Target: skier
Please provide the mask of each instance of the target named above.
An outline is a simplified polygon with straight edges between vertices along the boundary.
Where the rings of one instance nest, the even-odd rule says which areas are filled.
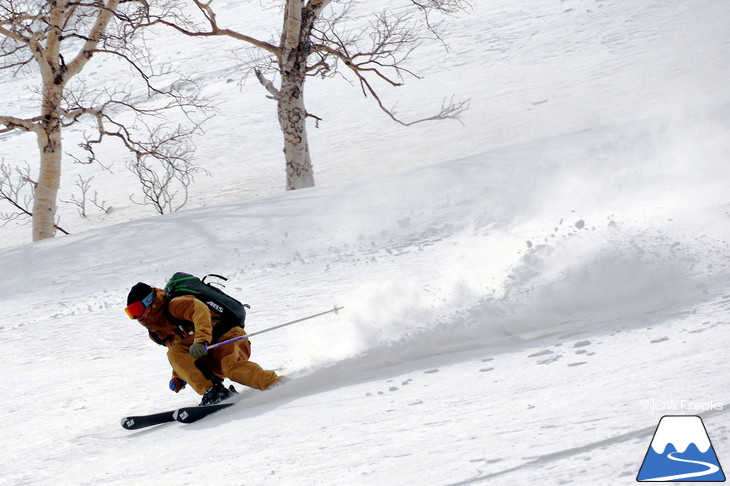
[[[177,393],[188,384],[202,397],[201,406],[217,403],[229,397],[236,389],[226,389],[222,383],[225,378],[256,389],[265,390],[281,382],[284,378],[269,370],[265,370],[259,365],[249,360],[251,353],[251,343],[247,338],[206,351],[207,345],[245,335],[243,328],[225,321],[220,314],[210,310],[206,304],[191,295],[185,295],[169,299],[164,290],[140,282],[132,287],[128,295],[125,311],[131,319],[135,319],[148,330],[150,338],[157,343],[167,347],[167,356],[173,370],[170,389]]]

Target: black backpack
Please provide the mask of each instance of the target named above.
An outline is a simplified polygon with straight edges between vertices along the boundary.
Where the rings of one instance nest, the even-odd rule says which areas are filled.
[[[211,273],[201,279],[193,275],[183,272],[177,272],[168,281],[164,289],[169,299],[184,295],[192,295],[204,303],[213,311],[223,316],[223,321],[214,327],[214,337],[221,335],[234,327],[244,327],[246,313],[246,309],[251,307],[247,304],[243,304],[216,287],[204,281],[209,277],[214,277],[228,281],[225,277]],[[166,306],[165,311],[167,318],[177,324],[180,319],[172,317]]]

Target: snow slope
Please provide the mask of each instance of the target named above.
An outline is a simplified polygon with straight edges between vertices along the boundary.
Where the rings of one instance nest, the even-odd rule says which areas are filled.
[[[452,484],[493,479],[500,484],[546,483],[623,484],[633,481],[662,410],[646,410],[648,400],[685,400],[688,407],[726,404],[725,345],[730,314],[727,242],[724,235],[728,206],[720,204],[709,180],[691,190],[684,177],[661,190],[631,170],[609,174],[598,159],[582,177],[560,166],[609,144],[617,160],[639,152],[651,160],[653,149],[630,127],[567,136],[360,183],[320,188],[138,221],[5,251],[0,256],[6,274],[0,289],[9,312],[2,317],[3,435],[3,480],[11,484],[195,484],[212,475],[219,484],[379,484]],[[127,288],[139,279],[159,284],[178,268],[197,273],[213,271],[231,276],[230,290],[252,304],[248,322],[251,331],[329,308],[335,302],[345,307],[342,313],[254,338],[255,359],[297,378],[277,391],[252,393],[240,406],[192,426],[171,425],[136,433],[125,432],[117,422],[125,414],[166,409],[198,400],[191,391],[178,396],[164,390],[169,376],[163,352],[146,338],[141,327],[121,314]],[[730,447],[723,411],[703,414],[719,457]],[[604,188],[599,197],[616,204],[586,200],[583,192]],[[644,166],[658,171],[666,161],[661,158]],[[635,200],[638,184],[650,210]],[[527,160],[524,165],[506,164],[514,158]],[[575,190],[564,192],[566,177]],[[676,196],[683,187],[689,199]],[[501,163],[500,171],[483,170]]]
[[[306,89],[307,110],[323,119],[318,128],[310,127],[309,136],[317,185],[325,186],[379,174],[388,174],[595,127],[640,120],[655,116],[684,117],[689,109],[728,100],[726,85],[730,75],[730,39],[727,35],[727,4],[710,0],[690,0],[670,3],[660,0],[636,2],[599,0],[527,1],[498,0],[490,2],[472,2],[471,12],[448,20],[449,52],[438,42],[426,41],[407,66],[424,78],[408,79],[403,87],[380,92],[385,106],[396,106],[399,115],[410,120],[435,112],[444,98],[471,99],[470,108],[463,116],[463,123],[447,122],[402,127],[389,121],[372,100],[363,98],[351,80],[309,78]],[[187,209],[277,193],[284,189],[282,138],[277,126],[275,106],[258,82],[251,80],[239,89],[241,60],[249,57],[239,42],[219,40],[190,39],[162,31],[155,46],[158,58],[191,75],[218,106],[218,115],[204,125],[205,133],[196,139],[198,164],[212,174],[196,178]],[[72,205],[60,205],[61,226],[73,233],[155,214],[151,208],[134,205],[128,198],[142,199],[137,184],[123,167],[126,155],[121,147],[112,145],[97,152],[114,171],[112,175],[94,166],[66,165],[60,200],[81,196],[75,185],[77,175],[94,176],[93,187],[113,210],[105,216],[92,212],[83,220]],[[256,1],[216,0],[230,25],[267,40],[279,26],[277,8],[260,9]],[[12,107],[13,115],[37,115],[37,101],[26,97],[34,82],[1,73],[0,106]],[[16,132],[0,136],[0,157],[8,164],[35,164],[38,149],[33,135]],[[131,89],[130,75],[107,57],[97,56],[82,75],[91,83],[112,84],[122,78],[121,90]],[[0,248],[28,242],[30,227],[0,226]],[[360,25],[368,20],[372,10],[394,5],[390,0],[369,0],[351,12]],[[64,133],[65,150],[72,150],[82,134],[80,129]]]
[[[509,48],[499,60],[463,64],[458,86],[472,85],[473,107],[466,128],[423,128],[367,142],[350,133],[317,132],[323,152],[355,167],[350,174],[323,156],[321,187],[290,193],[274,193],[272,178],[258,186],[259,196],[234,198],[235,184],[204,206],[167,216],[138,219],[0,251],[0,295],[6,311],[0,319],[0,359],[4,394],[0,411],[0,485],[374,484],[633,484],[661,415],[701,414],[721,464],[730,464],[726,351],[730,320],[729,215],[730,100],[718,88],[730,69],[720,27],[730,19],[730,9],[720,2],[690,2],[659,8],[663,2],[571,2],[528,8],[527,3],[501,2],[490,11],[478,4],[459,34],[487,42],[523,42],[524,49]],[[144,330],[122,314],[128,288],[139,280],[160,286],[177,270],[228,275],[228,290],[252,305],[246,329],[254,331],[341,305],[344,311],[254,338],[254,359],[295,379],[270,392],[245,391],[242,404],[191,426],[171,424],[130,434],[119,426],[120,417],[196,403],[199,398],[188,389],[176,395],[166,390],[170,372],[163,351],[146,338]],[[500,97],[472,74],[490,62],[495,71],[515,77],[498,82]],[[682,93],[681,101],[662,111],[668,94]],[[344,127],[355,121],[331,105]],[[700,54],[691,57],[697,40],[705,40]],[[226,143],[214,163],[223,168]],[[562,64],[558,52],[576,53]],[[479,24],[492,18],[496,32]]]

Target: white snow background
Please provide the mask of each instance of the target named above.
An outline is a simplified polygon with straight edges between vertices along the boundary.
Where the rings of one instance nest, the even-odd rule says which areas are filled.
[[[384,95],[405,116],[416,117],[439,107],[443,96],[472,99],[463,123],[444,122],[407,128],[396,126],[343,80],[307,81],[307,108],[325,120],[310,132],[318,188],[284,193],[281,147],[274,106],[254,81],[238,89],[234,42],[221,54],[206,45],[163,32],[162,56],[197,70],[198,80],[222,105],[197,142],[199,163],[213,175],[197,179],[189,206],[163,218],[129,201],[134,184],[119,164],[115,175],[83,166],[114,210],[108,217],[79,218],[72,207],[63,208],[61,224],[75,233],[30,245],[28,225],[0,227],[1,366],[0,485],[268,485],[633,484],[659,419],[667,414],[700,414],[722,465],[730,465],[730,379],[726,361],[730,330],[730,163],[730,2],[718,1],[472,1],[472,13],[451,19],[448,53],[439,42],[426,42],[411,64],[423,77]],[[246,328],[251,332],[341,305],[344,310],[253,338],[253,360],[295,379],[269,392],[244,391],[241,403],[194,425],[169,424],[132,433],[121,428],[121,417],[196,404],[200,398],[187,388],[177,396],[166,389],[170,373],[164,351],[123,314],[128,288],[139,280],[158,286],[178,270],[228,275],[228,292],[251,305]],[[249,16],[250,2],[220,1],[233,27],[278,27],[275,10]],[[0,138],[4,162],[35,163],[37,151],[31,136],[10,133]],[[35,111],[22,93],[30,83],[1,74],[0,104]],[[111,62],[94,58],[86,74],[108,80],[120,76]],[[68,199],[76,174],[67,169],[63,189]],[[114,147],[107,154],[118,164],[125,153]]]

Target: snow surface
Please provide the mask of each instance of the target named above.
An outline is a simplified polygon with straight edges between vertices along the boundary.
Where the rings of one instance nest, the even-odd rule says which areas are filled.
[[[176,37],[166,43],[172,55],[189,56],[201,70],[200,77],[226,102],[197,145],[213,177],[200,179],[189,209],[160,218],[131,203],[110,174],[99,173],[96,184],[117,191],[110,217],[81,220],[67,210],[62,221],[81,228],[70,236],[24,245],[30,228],[7,225],[2,230],[0,346],[3,397],[0,418],[0,483],[9,485],[502,484],[632,484],[662,415],[701,414],[721,464],[729,464],[727,344],[730,333],[730,195],[730,96],[729,3],[711,0],[619,2],[604,1],[520,2],[474,2],[472,14],[455,19],[451,53],[443,53],[438,43],[424,45],[440,57],[414,58],[416,70],[427,77],[402,89],[399,108],[413,115],[441,102],[432,93],[473,98],[464,126],[450,122],[403,129],[388,124],[368,100],[349,99],[346,83],[334,84],[326,96],[313,81],[307,94],[310,109],[326,120],[311,136],[318,187],[284,194],[280,144],[271,104],[255,85],[235,90],[235,60]],[[190,389],[176,395],[166,390],[170,372],[164,354],[122,310],[129,287],[140,280],[160,286],[177,270],[228,275],[228,291],[252,305],[246,327],[251,332],[341,305],[343,311],[253,338],[254,360],[295,379],[269,392],[244,391],[242,404],[193,425],[171,424],[133,433],[120,428],[121,417],[198,403]],[[0,140],[5,161],[32,159],[33,141],[22,135],[4,135]],[[18,99],[25,83],[3,77],[2,105]],[[95,76],[114,77],[112,66],[100,65]]]

